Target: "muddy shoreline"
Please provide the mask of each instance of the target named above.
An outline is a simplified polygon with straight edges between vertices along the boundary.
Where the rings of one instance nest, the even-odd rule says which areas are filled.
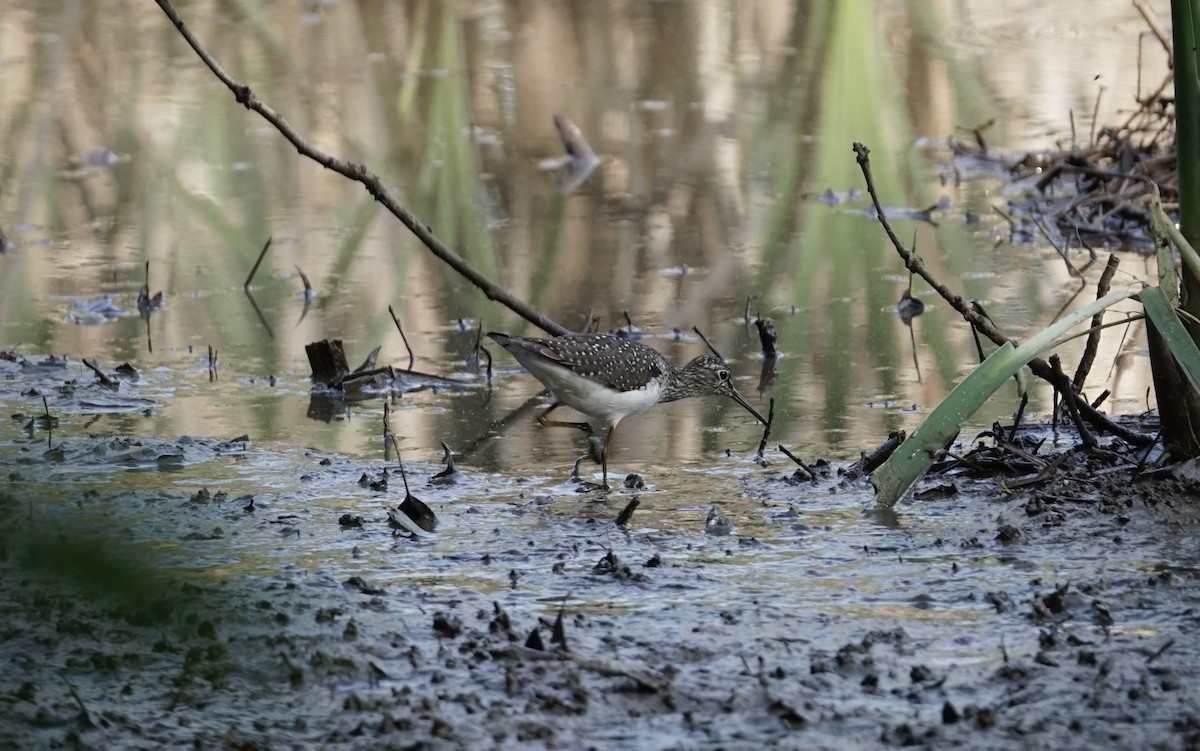
[[[458,491],[417,490],[442,519],[437,535],[421,539],[393,536],[382,509],[403,497],[348,490],[362,462],[307,453],[284,457],[197,439],[188,443],[199,469],[217,478],[230,466],[288,461],[309,465],[296,491],[106,490],[103,483],[77,479],[46,493],[46,459],[31,448],[3,457],[10,483],[3,500],[2,600],[9,604],[0,641],[0,748],[34,748],[838,748],[913,745],[931,748],[1195,748],[1200,742],[1200,653],[1193,638],[1197,619],[1195,481],[1083,483],[1069,478],[1035,492],[1004,495],[984,482],[949,500],[909,501],[894,514],[872,511],[867,489],[795,488],[778,469],[714,482],[711,499],[736,525],[729,536],[704,533],[707,508],[663,491],[642,494],[642,505],[673,508],[666,516],[639,513],[624,531],[612,522],[630,495],[566,499],[530,486],[479,492],[486,479],[470,475]],[[168,444],[93,436],[64,442],[66,458],[87,453],[129,473],[128,458],[167,450]],[[338,529],[336,509],[361,512],[362,528]],[[330,506],[311,500],[341,494]],[[409,470],[432,477],[435,466]]]

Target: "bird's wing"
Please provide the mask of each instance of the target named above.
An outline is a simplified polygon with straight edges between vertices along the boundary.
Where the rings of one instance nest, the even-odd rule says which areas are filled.
[[[642,388],[653,379],[664,375],[664,361],[656,351],[628,339],[611,335],[579,335],[540,340],[538,351],[540,355],[581,376],[594,380],[615,391],[624,392]]]

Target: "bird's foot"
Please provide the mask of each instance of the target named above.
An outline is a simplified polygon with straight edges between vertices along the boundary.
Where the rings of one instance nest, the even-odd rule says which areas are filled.
[[[607,483],[597,483],[590,481],[581,481],[577,487],[575,492],[582,494],[598,491],[601,492],[607,492],[611,490]]]

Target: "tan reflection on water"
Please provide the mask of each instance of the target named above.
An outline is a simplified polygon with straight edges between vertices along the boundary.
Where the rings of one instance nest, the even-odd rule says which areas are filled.
[[[703,327],[753,388],[757,345],[738,323],[747,297],[779,326],[784,356],[772,394],[779,400],[780,442],[850,456],[892,429],[908,428],[940,398],[970,365],[974,346],[963,325],[940,309],[917,321],[921,382],[916,379],[907,331],[891,311],[904,284],[899,263],[874,222],[813,200],[811,195],[862,186],[849,142],[867,141],[888,205],[925,207],[945,195],[986,215],[997,185],[940,186],[912,142],[996,117],[994,144],[1041,146],[1068,132],[1071,110],[1082,133],[1102,83],[1101,121],[1127,106],[1135,89],[1138,21],[1132,8],[1109,3],[1099,25],[1091,3],[803,2],[418,2],[403,3],[269,3],[247,17],[222,5],[188,4],[180,12],[217,59],[322,149],[366,163],[435,231],[481,269],[560,322],[578,328],[591,312],[607,327],[622,325],[625,311],[644,330]],[[384,362],[405,360],[385,309],[394,304],[427,371],[456,371],[468,337],[452,330],[460,317],[502,329],[527,329],[435,261],[360,189],[297,155],[273,129],[234,102],[152,5],[0,0],[0,128],[10,149],[0,157],[0,225],[18,245],[0,259],[2,343],[152,367],[193,367],[207,344],[220,348],[229,376],[304,373],[303,344],[326,337],[345,338],[354,359],[382,341]],[[1001,245],[955,212],[935,227],[899,222],[937,274],[979,300],[1016,336],[1046,323],[1075,289],[1054,253]],[[200,400],[177,399],[153,421],[154,433],[244,433],[248,417],[267,438],[368,453],[378,437],[368,421],[320,427],[305,419],[299,396],[238,407],[236,387],[208,393],[198,377]],[[693,460],[730,442],[751,448],[757,434],[748,423],[682,406],[625,426],[617,444],[632,457]],[[435,456],[437,438],[469,439],[481,414],[492,418],[538,389],[531,379],[508,377],[501,398],[458,420],[461,403],[419,399],[397,418],[412,446]],[[129,304],[150,260],[152,289],[166,291],[169,306],[151,320],[152,353],[136,317],[88,328],[65,321],[72,296],[116,295]],[[579,124],[605,162],[579,192],[563,198],[541,161],[562,153],[551,120],[560,111]],[[237,289],[268,235],[276,242],[254,286],[275,337],[269,339]],[[1148,381],[1136,371],[1123,375],[1114,398],[1123,410],[1138,409]],[[302,322],[297,265],[322,292]],[[1114,387],[1106,372],[1120,342],[1112,335],[1089,388]],[[1146,44],[1143,91],[1163,73],[1162,56]],[[77,159],[98,146],[113,150],[116,164],[90,167]],[[550,440],[526,424],[512,434],[522,445]],[[981,422],[1007,415],[1015,401],[1009,393]],[[730,439],[702,431],[719,422],[730,424]],[[693,344],[670,349],[678,360],[701,351]],[[1143,264],[1127,258],[1122,270],[1144,276]],[[1049,395],[1038,390],[1033,408],[1045,410]]]

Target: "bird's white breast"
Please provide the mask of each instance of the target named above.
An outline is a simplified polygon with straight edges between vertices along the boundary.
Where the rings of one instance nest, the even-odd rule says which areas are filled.
[[[662,381],[658,378],[645,387],[623,392],[614,391],[593,380],[578,375],[566,368],[540,359],[528,358],[523,364],[544,383],[548,385],[558,400],[570,407],[590,416],[604,420],[614,427],[623,417],[641,412],[657,403],[662,393]]]

